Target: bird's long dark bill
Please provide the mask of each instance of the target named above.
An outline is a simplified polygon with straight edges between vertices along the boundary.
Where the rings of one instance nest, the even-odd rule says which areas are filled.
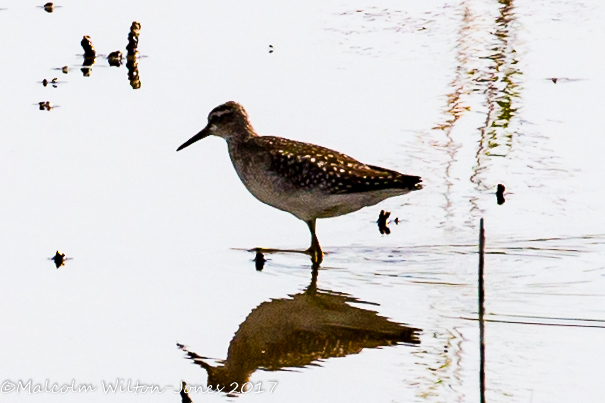
[[[178,147],[177,151],[179,151],[200,140],[206,137],[210,134],[206,127],[204,129],[194,136],[187,141],[179,147]]]

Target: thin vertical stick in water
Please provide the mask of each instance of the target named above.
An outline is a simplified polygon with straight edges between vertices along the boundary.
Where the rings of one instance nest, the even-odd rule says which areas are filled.
[[[484,326],[484,264],[485,242],[484,221],[481,217],[480,224],[479,249],[479,269],[478,280],[479,284],[478,288],[479,308],[479,318],[480,340],[480,399],[481,403],[485,403],[485,350],[484,335],[485,331]]]

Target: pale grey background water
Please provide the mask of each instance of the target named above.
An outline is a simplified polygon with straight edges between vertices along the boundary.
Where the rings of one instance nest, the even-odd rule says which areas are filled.
[[[50,15],[30,1],[0,0],[0,82],[0,242],[4,265],[0,285],[0,380],[92,384],[98,389],[90,394],[6,393],[2,401],[180,401],[178,394],[103,394],[101,384],[118,380],[177,387],[182,380],[203,386],[206,372],[185,359],[174,343],[182,342],[201,355],[224,359],[232,336],[251,310],[263,302],[301,292],[311,282],[310,263],[303,255],[271,255],[263,273],[255,272],[251,254],[233,248],[269,247],[304,248],[309,244],[307,226],[288,214],[266,207],[249,195],[233,171],[222,139],[211,138],[177,154],[174,149],[204,126],[210,109],[230,99],[246,106],[256,131],[325,145],[371,163],[424,177],[425,189],[346,216],[318,222],[318,235],[327,253],[317,286],[367,301],[383,316],[422,329],[420,344],[373,349],[291,372],[255,372],[252,382],[278,381],[275,392],[237,398],[276,401],[478,402],[478,329],[475,320],[478,221],[484,216],[487,228],[486,309],[492,320],[486,328],[488,401],[497,402],[601,402],[605,397],[601,382],[605,326],[605,217],[603,181],[603,117],[605,12],[601,1],[472,1],[297,2],[191,2],[175,4],[145,1],[65,2]],[[103,58],[97,59],[89,78],[81,74],[82,35],[89,35],[99,54],[124,49],[131,21],[141,22],[139,73],[142,88],[132,90],[125,67],[111,69]],[[380,235],[375,222],[382,208],[404,221],[387,236]],[[58,248],[74,259],[57,271],[48,259]],[[507,185],[506,203],[498,207],[494,192],[498,182]],[[235,399],[223,395],[191,395],[194,401]],[[37,110],[40,100],[60,106],[48,112]],[[58,88],[42,87],[41,79],[59,78]],[[67,76],[53,68],[71,66]],[[541,325],[513,324],[501,321],[533,322]]]

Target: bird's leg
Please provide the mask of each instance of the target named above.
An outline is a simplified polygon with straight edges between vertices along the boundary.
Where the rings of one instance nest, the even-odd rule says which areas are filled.
[[[323,253],[318,240],[315,229],[316,227],[316,219],[306,221],[307,224],[311,233],[312,239],[311,246],[307,251],[310,255],[313,263],[319,265],[323,260]]]

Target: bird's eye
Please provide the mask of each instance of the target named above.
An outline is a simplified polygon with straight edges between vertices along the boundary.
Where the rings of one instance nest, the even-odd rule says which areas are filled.
[[[219,111],[213,114],[208,117],[209,124],[215,124],[219,122],[220,121],[225,121],[225,116],[230,115],[231,115],[231,111]]]

